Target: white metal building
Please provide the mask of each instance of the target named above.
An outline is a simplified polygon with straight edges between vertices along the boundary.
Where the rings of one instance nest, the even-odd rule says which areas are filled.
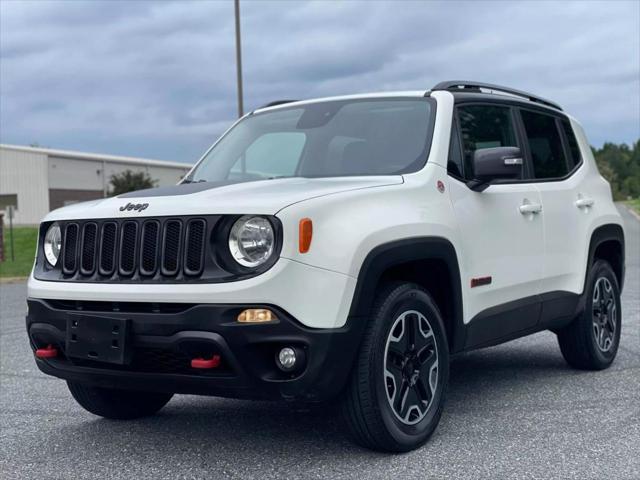
[[[176,184],[190,169],[191,165],[183,163],[67,151],[0,144],[0,211],[4,210],[10,205],[14,205],[14,223],[20,225],[37,224],[45,214],[54,209],[70,203],[101,198],[108,195],[111,176],[126,170],[146,172],[160,186]]]

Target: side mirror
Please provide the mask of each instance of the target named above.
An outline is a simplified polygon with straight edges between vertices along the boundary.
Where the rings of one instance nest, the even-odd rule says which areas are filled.
[[[478,149],[474,153],[473,163],[474,169],[474,179],[466,183],[472,190],[480,192],[486,189],[493,180],[502,179],[515,179],[520,178],[523,165],[523,161],[520,149],[517,147],[497,147],[493,148]]]

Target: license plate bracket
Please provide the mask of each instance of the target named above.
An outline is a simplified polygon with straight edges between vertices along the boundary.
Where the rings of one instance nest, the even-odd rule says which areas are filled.
[[[70,314],[67,320],[66,339],[66,356],[122,365],[130,362],[128,343],[130,321],[126,319],[113,318],[81,314]]]

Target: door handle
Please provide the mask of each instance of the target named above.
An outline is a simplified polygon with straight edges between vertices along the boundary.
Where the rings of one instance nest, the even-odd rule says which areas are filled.
[[[537,214],[541,212],[542,210],[542,205],[540,204],[524,203],[519,208],[520,213],[524,215],[529,214]]]
[[[575,202],[575,206],[579,208],[587,208],[593,206],[594,202],[595,201],[591,198],[585,198],[581,197]]]

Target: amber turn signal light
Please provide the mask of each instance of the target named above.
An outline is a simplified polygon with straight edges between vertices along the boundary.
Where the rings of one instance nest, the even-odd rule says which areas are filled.
[[[268,309],[246,309],[241,312],[237,317],[237,321],[241,323],[260,323],[269,322],[277,320],[275,313]]]
[[[305,219],[300,220],[299,227],[299,253],[306,253],[309,251],[312,239],[313,233],[313,229],[312,220],[308,218],[303,218]]]

